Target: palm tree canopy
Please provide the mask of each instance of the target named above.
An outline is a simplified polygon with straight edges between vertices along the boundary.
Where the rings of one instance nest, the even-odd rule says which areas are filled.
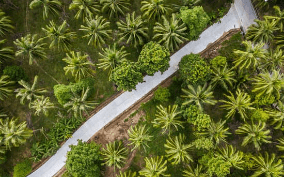
[[[0,47],[1,45],[0,52],[0,65],[3,61],[7,60],[14,59],[14,52],[12,48],[10,47],[2,47],[2,43],[3,44],[7,41],[5,40],[0,40]]]
[[[82,37],[84,38],[88,38],[89,39],[88,44],[89,45],[91,44],[98,48],[105,44],[107,40],[111,38],[110,34],[111,34],[112,31],[110,29],[110,22],[106,21],[107,20],[102,17],[97,15],[94,19],[90,19],[86,18],[86,26],[82,25],[81,24],[81,29],[78,29],[88,33]]]
[[[227,64],[223,67],[213,68],[212,73],[213,73],[213,77],[212,78],[211,83],[213,86],[214,87],[218,84],[222,86],[224,89],[228,91],[230,86],[231,88],[233,85],[233,83],[238,82],[234,79],[235,75],[235,72],[229,69],[228,70]]]
[[[185,24],[186,23],[183,23],[181,19],[176,17],[176,14],[172,14],[172,17],[170,21],[167,20],[165,16],[162,16],[163,20],[163,24],[156,22],[156,24],[154,28],[154,32],[155,34],[153,38],[154,39],[159,39],[158,43],[162,44],[163,45],[171,51],[173,51],[179,48],[179,47],[187,38],[186,39],[187,34],[186,32],[187,28]]]
[[[36,8],[37,7],[41,5],[42,7],[43,5],[43,18],[45,19],[49,17],[47,16],[51,13],[53,15],[58,15],[58,13],[61,9],[61,7],[62,3],[58,0],[33,0],[29,5],[30,9]]]
[[[243,152],[239,151],[237,151],[235,147],[231,145],[227,145],[223,148],[219,149],[219,154],[226,162],[230,162],[232,166],[238,169],[243,170],[243,165],[245,161],[243,159]]]
[[[88,55],[82,55],[81,52],[77,52],[71,51],[70,54],[66,53],[66,58],[65,58],[61,60],[65,61],[68,65],[64,67],[65,73],[66,74],[70,73],[69,72],[76,78],[74,79],[79,81],[82,79],[87,77],[88,76],[92,76],[95,71],[90,67],[95,66],[95,65],[88,60]]]
[[[187,101],[183,102],[183,105],[194,103],[197,105],[200,110],[203,110],[203,105],[206,104],[214,105],[218,102],[214,99],[212,88],[210,84],[207,88],[207,84],[203,84],[205,85],[202,88],[199,84],[197,87],[197,88],[192,85],[188,85],[188,90],[182,88],[182,91],[187,95],[183,95],[181,96],[187,99],[185,100]]]
[[[136,172],[132,172],[130,169],[129,171],[125,172],[127,171],[123,172],[120,171],[118,176],[116,177],[137,177],[137,173]]]
[[[158,106],[157,107],[158,111],[155,115],[155,117],[156,117],[152,123],[154,124],[154,127],[160,127],[164,130],[163,131],[162,133],[166,133],[166,131],[169,131],[169,135],[171,133],[171,129],[174,128],[178,131],[178,127],[182,127],[183,129],[182,121],[178,120],[182,117],[180,117],[181,112],[179,111],[177,111],[178,105],[172,105],[174,106],[169,105],[168,108],[166,108],[161,105],[160,105]]]
[[[275,16],[263,16],[268,19],[273,19],[277,21],[277,25],[280,29],[280,32],[283,32],[284,28],[284,10],[281,11],[280,7],[279,6],[275,6],[273,7],[275,10]]]
[[[136,125],[136,126],[133,127],[133,126],[128,130],[129,140],[131,143],[128,144],[130,145],[134,145],[134,148],[133,146],[132,151],[137,148],[140,149],[141,145],[143,147],[146,152],[146,147],[148,147],[147,143],[150,141],[152,141],[153,136],[149,135],[148,130],[150,130],[146,128],[146,125],[143,126],[139,125],[141,126]]]
[[[13,86],[15,82],[14,81],[10,81],[9,78],[10,77],[6,75],[2,75],[0,78],[0,100],[3,100],[13,93]]]
[[[142,7],[141,8],[142,13],[144,18],[147,18],[148,21],[151,21],[153,18],[153,20],[158,19],[163,15],[165,15],[169,13],[170,9],[167,5],[166,7],[164,0],[145,0],[141,2]]]
[[[284,65],[284,54],[282,50],[278,47],[274,50],[270,49],[269,52],[266,53],[266,57],[262,58],[261,57],[260,63],[261,67],[260,67],[261,69],[270,71],[275,70],[280,70]]]
[[[166,174],[167,168],[167,163],[166,159],[164,162],[162,155],[161,157],[157,156],[158,157],[152,157],[150,158],[146,157],[144,158],[145,164],[146,162],[145,168],[139,171],[139,174],[146,177],[167,177],[171,175]]]
[[[126,40],[127,45],[128,44],[133,44],[136,48],[139,44],[140,45],[144,44],[145,38],[148,38],[148,34],[147,33],[148,29],[149,28],[145,27],[145,24],[140,15],[135,18],[135,12],[131,13],[133,14],[127,14],[126,19],[126,21],[121,20],[118,22],[117,23],[118,28],[120,32],[119,35],[120,35],[120,39],[119,42]]]
[[[185,177],[209,177],[209,174],[204,173],[202,172],[204,169],[202,165],[197,164],[197,167],[193,169],[189,164],[186,169],[186,170],[183,171],[184,174],[182,175]]]
[[[102,5],[103,6],[101,10],[103,11],[101,12],[105,12],[109,13],[110,18],[114,17],[112,16],[118,17],[120,15],[125,15],[125,11],[129,11],[129,7],[127,6],[130,6],[129,0],[100,0],[100,2]]]
[[[15,26],[11,25],[12,22],[8,16],[5,16],[5,12],[3,12],[0,8],[0,36],[4,37],[3,36],[6,34],[4,33],[13,32],[11,31],[15,28],[13,27]]]
[[[30,66],[33,62],[36,62],[36,59],[47,59],[46,54],[44,51],[44,46],[47,44],[43,43],[43,38],[41,38],[37,39],[37,35],[36,34],[31,36],[31,34],[29,34],[24,37],[19,38],[21,39],[15,39],[17,40],[13,43],[17,46],[17,50],[15,54],[17,56],[29,57],[29,62]]]
[[[230,92],[229,91],[230,95],[225,95],[225,97],[229,100],[221,100],[219,101],[224,103],[224,104],[220,106],[229,111],[226,116],[228,118],[233,117],[237,111],[240,114],[243,119],[247,119],[247,115],[246,111],[254,109],[253,106],[252,108],[253,103],[251,103],[251,99],[249,95],[239,89],[238,89],[236,93],[236,97]]]
[[[40,96],[42,97],[35,99],[32,103],[31,101],[31,105],[30,108],[35,109],[35,115],[39,116],[41,112],[46,116],[48,115],[48,109],[53,108],[54,108],[54,104],[50,102],[50,98],[48,97]]]
[[[94,13],[99,12],[100,7],[99,6],[96,2],[95,0],[72,0],[72,2],[69,6],[70,11],[71,10],[75,9],[79,9],[74,17],[75,19],[79,19],[81,16],[83,19],[84,20],[90,18],[92,18]]]

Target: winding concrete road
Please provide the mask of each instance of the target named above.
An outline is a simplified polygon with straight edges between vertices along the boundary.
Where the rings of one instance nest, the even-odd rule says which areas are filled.
[[[234,28],[240,28],[242,25],[245,31],[250,24],[252,24],[256,16],[254,10],[249,0],[235,0],[235,3],[231,7],[229,11],[221,20],[221,22],[214,24],[202,33],[200,37],[197,41],[192,41],[171,56],[170,64],[170,68],[162,74],[158,72],[153,76],[144,76],[144,82],[138,84],[136,90],[129,92],[125,92],[118,97],[102,109],[87,121],[75,132],[71,138],[67,140],[63,146],[45,163],[38,169],[28,176],[31,177],[53,177],[65,164],[67,151],[70,151],[69,145],[73,144],[77,144],[77,139],[82,139],[83,141],[87,141],[98,131],[132,105],[167,78],[173,74],[178,68],[178,64],[183,56],[192,53],[198,53],[205,49],[208,44],[212,43],[222,36],[224,32],[226,32]]]

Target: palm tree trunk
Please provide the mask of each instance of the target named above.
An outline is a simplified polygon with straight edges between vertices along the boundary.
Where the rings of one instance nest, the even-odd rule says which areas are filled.
[[[39,68],[47,75],[53,79],[57,84],[61,84],[61,83],[49,74],[38,64],[36,60],[34,61]]]

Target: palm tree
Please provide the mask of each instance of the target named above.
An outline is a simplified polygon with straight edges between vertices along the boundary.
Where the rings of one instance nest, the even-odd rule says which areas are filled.
[[[256,3],[255,7],[261,10],[268,10],[272,1],[276,2],[274,1],[276,0],[253,0],[254,3]]]
[[[283,164],[281,159],[279,159],[277,160],[274,153],[273,153],[270,158],[269,155],[266,151],[265,153],[265,157],[263,157],[260,153],[260,155],[256,157],[254,156],[252,157],[255,162],[256,162],[257,166],[257,168],[253,175],[250,177],[255,177],[262,176],[263,174],[267,177],[279,177],[284,175]]]
[[[164,0],[145,0],[141,2],[142,7],[141,8],[142,14],[143,12],[143,17],[145,18],[149,21],[153,20],[158,19],[163,15],[165,15],[169,13],[170,9],[167,5],[166,7]]]
[[[128,54],[124,49],[124,47],[117,49],[116,44],[114,44],[111,49],[110,45],[108,48],[104,48],[102,49],[102,53],[99,53],[100,57],[98,67],[104,69],[102,70],[107,70],[108,68],[110,73],[111,73],[113,69],[117,67],[120,63],[122,63],[126,61],[126,57]]]
[[[126,43],[129,44],[134,45],[134,47],[137,47],[139,45],[143,45],[145,40],[143,39],[148,38],[148,33],[147,35],[148,28],[143,26],[145,25],[145,24],[140,15],[139,16],[135,18],[135,12],[134,12],[130,15],[131,14],[127,14],[126,19],[126,21],[121,20],[118,22],[117,23],[118,28],[120,32],[119,34],[120,38],[119,42],[126,40]]]
[[[284,35],[279,35],[275,37],[275,42],[276,40],[277,47],[282,48],[284,47]]]
[[[127,172],[125,171],[126,172],[121,172],[120,170],[118,177],[136,177],[137,176],[136,172],[132,172],[131,170]]]
[[[106,143],[106,148],[103,148],[101,152],[104,157],[103,156],[103,160],[107,161],[104,163],[107,164],[109,166],[114,166],[114,172],[116,167],[120,169],[125,164],[128,152],[126,148],[124,147],[123,146],[122,141],[113,141],[115,142],[111,142],[107,144]]]
[[[270,143],[272,142],[267,139],[271,139],[270,132],[270,130],[266,130],[266,123],[264,122],[258,122],[258,124],[256,124],[252,123],[251,125],[247,123],[246,123],[239,127],[238,128],[236,131],[237,134],[244,134],[246,135],[244,139],[243,138],[242,146],[246,146],[249,143],[253,143],[256,149],[259,151],[261,148],[262,143]]]
[[[45,19],[49,17],[47,16],[51,13],[53,15],[58,15],[59,10],[60,11],[62,3],[58,0],[33,0],[30,4],[29,6],[31,10],[32,9],[35,8],[39,6],[43,6],[43,18]]]
[[[43,38],[37,39],[37,35],[36,34],[32,36],[30,35],[32,34],[29,34],[24,37],[21,37],[19,41],[19,39],[15,39],[17,40],[13,43],[17,46],[17,50],[15,55],[18,56],[28,57],[29,59],[29,65],[31,65],[35,62],[36,64],[36,59],[47,59],[46,54],[44,51],[45,42],[44,44],[43,42]]]
[[[219,149],[219,156],[221,156],[226,162],[230,162],[232,166],[238,169],[243,170],[243,164],[245,161],[243,159],[243,152],[239,151],[236,151],[236,148],[231,145],[227,145],[223,148]]]
[[[237,50],[236,50],[233,52],[237,55],[237,59],[234,61],[235,67],[239,67],[241,70],[250,68],[255,69],[258,65],[259,61],[258,60],[265,57],[265,49],[263,49],[264,43],[260,43],[253,45],[251,41],[243,41],[242,43],[245,47],[246,48],[245,51]]]
[[[226,142],[226,139],[227,135],[232,134],[227,130],[230,128],[225,128],[224,125],[226,123],[225,119],[222,123],[222,121],[220,121],[216,123],[212,121],[210,125],[206,131],[204,132],[198,133],[199,135],[203,135],[207,137],[216,143],[214,144],[217,145],[221,142],[221,141]]]
[[[3,36],[6,34],[4,33],[13,32],[11,31],[15,28],[13,27],[15,26],[11,25],[12,22],[8,16],[5,16],[5,12],[3,12],[0,8],[0,36],[4,37]]]
[[[280,138],[279,140],[278,138],[278,143],[279,141],[278,145],[275,146],[280,150],[278,151],[284,151],[284,138]]]
[[[58,26],[52,21],[51,20],[49,25],[46,25],[46,28],[42,28],[42,29],[46,34],[46,38],[49,38],[51,41],[49,48],[51,48],[57,46],[58,49],[69,50],[69,49],[71,45],[71,40],[75,37],[76,33],[74,32],[70,32],[69,28],[67,28],[67,23],[65,20],[60,26],[56,27]]]
[[[182,124],[183,122],[179,120],[180,118],[180,116],[179,116],[181,112],[178,112],[177,109],[178,105],[172,105],[174,106],[169,105],[168,108],[166,108],[161,105],[157,106],[158,111],[155,115],[156,117],[152,123],[154,124],[154,127],[159,127],[163,129],[163,134],[167,132],[168,130],[169,134],[171,133],[171,129],[174,127],[177,131],[179,126],[183,128]]]
[[[0,100],[3,100],[13,93],[13,89],[12,85],[16,82],[12,81],[10,81],[9,78],[10,77],[6,75],[2,75],[0,78]]]
[[[132,151],[137,148],[140,149],[141,145],[143,147],[146,152],[146,147],[148,147],[147,143],[149,142],[147,141],[152,141],[153,136],[149,135],[148,130],[150,130],[146,128],[146,125],[143,126],[139,125],[141,126],[136,125],[133,129],[133,126],[128,130],[129,140],[131,143],[128,144],[130,145],[134,145],[134,148],[133,146]]]
[[[205,173],[202,172],[204,168],[203,167],[202,165],[198,165],[197,163],[197,166],[194,170],[189,164],[186,169],[186,170],[183,171],[184,174],[182,175],[185,177],[209,177],[209,175]]]
[[[280,70],[284,65],[284,54],[282,50],[278,47],[274,50],[270,49],[266,56],[267,57],[262,58],[261,61],[261,69],[267,70],[269,71],[276,70]]]
[[[84,113],[88,114],[87,110],[89,109],[93,109],[97,103],[96,103],[93,101],[86,101],[88,96],[89,90],[90,92],[89,86],[86,90],[86,92],[83,88],[83,90],[80,97],[76,92],[72,91],[73,94],[70,100],[70,101],[65,104],[64,103],[64,108],[69,108],[68,111],[69,112],[73,112],[75,117],[78,117],[78,113],[82,119],[82,113]]]
[[[40,89],[36,89],[36,85],[38,80],[38,76],[36,75],[34,78],[33,84],[31,85],[25,81],[23,80],[19,81],[18,83],[25,88],[20,88],[15,91],[19,93],[16,94],[16,97],[21,97],[20,102],[22,104],[24,104],[24,100],[26,99],[31,102],[36,98],[38,98],[40,93],[41,94],[42,94],[47,92],[48,91],[42,88]]]
[[[80,19],[78,18],[83,17],[83,21],[84,20],[89,18],[90,20],[93,16],[93,14],[100,11],[99,9],[100,9],[99,5],[97,4],[95,0],[72,0],[72,2],[69,6],[69,10],[78,9],[78,10],[74,18],[76,19]]]
[[[172,14],[172,17],[169,23],[165,16],[162,16],[163,20],[163,24],[156,22],[156,26],[154,27],[154,31],[155,35],[154,35],[153,39],[159,39],[158,43],[162,44],[163,45],[171,51],[173,51],[179,48],[179,47],[183,42],[187,40],[186,36],[187,34],[186,32],[187,28],[185,24],[185,23],[182,22],[181,19],[176,17],[176,14]]]
[[[145,164],[146,162],[145,168],[139,171],[139,174],[146,177],[166,177],[171,175],[166,174],[167,166],[167,160],[163,161],[163,156],[159,157],[159,156],[156,157],[149,157],[151,158],[146,157],[144,158]]]
[[[48,116],[48,109],[53,108],[54,108],[54,104],[50,102],[49,97],[40,96],[42,97],[35,99],[32,103],[31,101],[31,105],[30,108],[35,109],[35,115],[39,116],[41,112],[46,116]]]
[[[106,12],[108,13],[110,18],[114,17],[112,16],[118,17],[120,15],[125,15],[125,11],[129,11],[128,5],[129,6],[131,5],[128,0],[100,0],[100,4],[101,3],[103,7],[102,8],[102,12]]]
[[[3,61],[11,59],[14,59],[14,52],[12,48],[10,47],[1,47],[0,50],[0,65],[2,62]],[[6,40],[0,40],[0,46],[6,42]]]
[[[210,86],[211,84],[214,87],[218,84],[224,88],[224,89],[228,91],[230,86],[231,87],[232,87],[234,82],[238,82],[234,79],[235,73],[235,72],[227,68],[227,63],[223,68],[217,67],[219,68],[213,68],[213,75]]]
[[[66,53],[66,58],[65,58],[61,60],[65,61],[68,65],[63,68],[65,71],[66,76],[69,72],[75,77],[75,80],[79,81],[82,79],[87,77],[88,76],[92,76],[94,72],[94,70],[90,67],[92,66],[96,66],[88,60],[88,55],[82,55],[81,52],[77,52],[71,51],[70,54]]]
[[[237,111],[240,114],[243,119],[246,119],[247,117],[246,111],[254,109],[253,106],[252,108],[253,103],[251,103],[251,99],[249,95],[246,93],[238,89],[236,92],[236,98],[230,91],[230,95],[224,95],[227,97],[228,101],[226,100],[221,100],[219,101],[224,103],[224,104],[220,106],[229,111],[226,116],[228,118],[233,117]]]
[[[274,32],[280,29],[277,26],[277,21],[273,19],[274,20],[270,20],[266,18],[263,19],[265,20],[260,20],[256,19],[253,21],[257,24],[252,24],[248,29],[246,34],[246,38],[250,40],[251,38],[252,40],[252,41],[256,43],[256,42],[267,43],[271,42],[274,38]]]
[[[27,125],[25,121],[20,123],[21,124],[16,124],[16,120],[14,119],[0,119],[0,130],[1,134],[3,134],[4,139],[3,139],[5,146],[11,149],[12,146],[17,147],[21,144],[25,143],[28,138],[32,136],[32,133],[33,131],[26,128]]]
[[[280,101],[278,101],[276,107],[275,105],[276,109],[277,110],[268,110],[267,112],[272,119],[273,119],[271,123],[273,125],[275,125],[274,129],[279,129],[283,131],[284,129],[284,104]]]
[[[208,88],[206,83],[204,85],[201,89],[201,87],[199,84],[196,89],[193,85],[188,85],[188,90],[182,88],[182,91],[187,95],[182,95],[182,97],[186,98],[186,101],[181,105],[186,105],[188,104],[195,103],[201,111],[202,109],[203,111],[203,104],[208,104],[213,105],[217,103],[216,99],[215,101],[214,98],[213,93],[211,85],[210,84]]]
[[[267,72],[259,74],[256,78],[253,79],[254,82],[253,83],[254,87],[253,92],[257,92],[259,96],[266,94],[267,95],[274,95],[278,98],[280,98],[280,92],[281,90],[284,86],[284,77],[282,73],[280,73],[280,71],[273,70],[272,73]]]
[[[281,11],[280,7],[279,6],[275,6],[273,7],[275,10],[275,16],[265,16],[265,18],[275,20],[277,21],[277,25],[279,28],[281,33],[282,31],[283,33],[284,27],[284,11]]]
[[[176,165],[182,162],[189,163],[187,162],[193,161],[192,157],[188,154],[188,150],[193,146],[189,144],[184,144],[185,138],[184,134],[179,134],[179,135],[174,137],[174,138],[169,137],[166,141],[166,144],[164,145],[166,149],[165,151],[169,161],[172,161],[172,165]]]
[[[95,47],[101,48],[101,46],[107,42],[105,41],[111,38],[110,35],[112,31],[110,29],[110,22],[106,21],[102,16],[98,16],[98,14],[94,19],[90,19],[86,18],[86,26],[82,25],[81,24],[81,29],[78,29],[88,33],[82,37],[85,38],[89,38],[88,45],[92,44]]]

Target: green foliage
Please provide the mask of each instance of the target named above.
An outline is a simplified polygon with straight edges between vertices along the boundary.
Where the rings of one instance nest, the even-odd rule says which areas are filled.
[[[143,76],[139,71],[136,64],[129,62],[125,62],[115,68],[112,72],[110,76],[110,80],[114,82],[118,87],[117,89],[119,90],[130,91],[136,88],[136,86],[138,83],[143,81]]]
[[[254,121],[256,120],[257,121],[266,122],[269,118],[269,114],[267,114],[267,112],[260,108],[256,109],[255,109],[251,111],[251,114],[250,119]]]
[[[100,150],[100,146],[93,142],[90,143],[82,142],[82,140],[78,140],[78,144],[76,145],[70,145],[71,150],[67,152],[66,168],[68,172],[70,172],[73,176],[82,177],[92,177],[96,176],[97,177],[101,176],[101,172],[100,171],[101,166],[100,157],[101,159]]]
[[[208,150],[208,151],[214,148],[214,144],[212,140],[208,138],[204,137],[199,137],[201,138],[196,139],[192,144],[195,148],[199,150],[202,149]]]
[[[195,126],[198,131],[202,131],[208,128],[209,128],[209,127],[211,123],[211,119],[209,115],[207,114],[198,114],[195,120],[192,122],[194,126]]]
[[[223,157],[218,156],[216,157],[214,157],[208,160],[208,170],[207,172],[212,176],[214,174],[218,177],[226,177],[230,172],[231,165],[230,162],[227,161],[222,158]]]
[[[224,67],[227,63],[227,58],[222,56],[218,56],[216,57],[211,60],[210,59],[210,63],[213,68]]]
[[[148,146],[148,142],[152,140],[153,136],[150,135],[148,127],[147,129],[145,124],[144,126],[136,124],[133,128],[133,126],[127,131],[129,136],[129,141],[132,142],[127,145],[134,145],[134,148],[133,146],[132,151],[137,148],[140,149],[142,146],[145,151],[146,151],[146,147],[150,147]]]
[[[196,119],[198,115],[198,114],[202,113],[196,105],[189,105],[189,107],[186,107],[184,111],[183,109],[183,117],[186,118],[189,123],[193,123]],[[182,106],[182,108],[184,107],[186,106]]]
[[[0,78],[0,100],[3,100],[9,96],[13,93],[13,86],[15,82],[10,80],[9,76],[5,75],[2,75]]]
[[[26,159],[27,160],[22,161],[24,162],[17,163],[14,167],[13,177],[26,177],[32,170],[32,165],[31,161]]]
[[[146,157],[144,158],[145,164],[146,162],[145,168],[139,171],[139,174],[146,177],[151,177],[155,176],[159,177],[163,177],[170,176],[166,174],[167,168],[167,160],[163,161],[163,156],[160,157],[158,156],[156,157],[149,157],[151,158]]]
[[[88,18],[91,19],[93,16],[93,14],[100,11],[100,8],[96,1],[90,0],[72,0],[72,2],[69,6],[69,10],[74,10],[74,9],[78,10],[74,18],[78,20],[78,19],[82,17],[83,19],[84,20]]]
[[[24,70],[23,68],[19,66],[14,65],[12,66],[6,66],[3,71],[4,76],[5,75],[8,75],[10,79],[10,80],[14,81],[27,80],[27,75],[26,75]]]
[[[49,14],[55,15],[57,15],[60,13],[58,13],[61,9],[61,5],[62,5],[60,1],[58,0],[33,0],[29,5],[30,9],[37,8],[39,6],[43,6],[42,13],[43,11],[43,19],[49,18],[48,17]]]
[[[170,54],[168,50],[166,48],[155,42],[151,41],[143,46],[142,50],[140,53],[138,60],[138,64],[140,67],[142,73],[145,73],[151,76],[153,76],[157,71],[161,71],[161,74],[169,68]]]
[[[159,87],[154,93],[154,100],[161,103],[168,102],[169,100],[169,98],[171,95],[168,88],[164,87]]]
[[[14,28],[14,26],[10,24],[13,22],[11,21],[10,17],[5,15],[5,11],[4,13],[0,8],[0,36],[2,37],[6,34],[4,33],[12,32],[12,31]]]
[[[170,8],[166,5],[164,0],[143,0],[145,1],[141,1],[141,5],[142,5],[141,9],[140,9],[143,14],[143,17],[147,19],[149,21],[157,20],[158,19],[163,15],[169,14]]]
[[[181,60],[179,64],[179,73],[181,78],[186,85],[190,84],[199,85],[197,84],[201,85],[208,81],[210,79],[211,71],[210,67],[198,54],[188,54],[190,55],[185,55]]]
[[[108,13],[110,18],[117,17],[120,15],[125,15],[125,12],[128,11],[129,11],[129,7],[130,5],[129,0],[100,0],[100,4],[102,5],[101,11],[104,12]]]
[[[254,103],[257,105],[261,106],[270,105],[276,101],[276,100],[275,96],[270,94],[271,95],[267,94],[263,94],[265,95],[256,95],[255,98]]]
[[[85,89],[90,88],[90,90],[87,97],[90,97],[93,93],[94,95],[94,89],[95,79],[93,78],[85,78],[87,79],[82,79],[82,80],[76,83],[70,83],[69,85],[59,84],[54,86],[54,94],[60,104],[63,105],[67,103],[71,98],[73,94],[72,95],[72,91],[78,94],[80,94],[84,88]]]
[[[187,7],[182,7],[180,10],[180,17],[185,24],[187,24],[188,28],[190,32],[189,37],[189,39],[197,39],[198,37],[204,29],[205,28],[206,28],[208,23],[210,20],[209,16],[207,14],[204,10],[202,6],[196,6],[192,9],[188,9]]]

